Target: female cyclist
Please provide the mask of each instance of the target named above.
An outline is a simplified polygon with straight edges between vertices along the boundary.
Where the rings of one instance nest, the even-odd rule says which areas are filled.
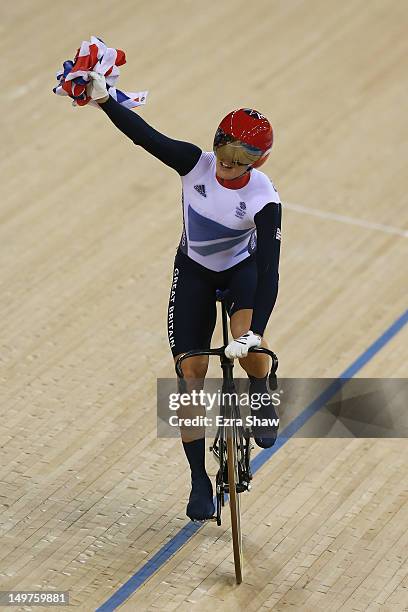
[[[268,358],[263,354],[248,353],[249,348],[266,344],[262,337],[277,297],[281,230],[281,206],[278,193],[268,177],[256,168],[266,161],[273,143],[272,127],[265,117],[253,109],[240,109],[227,114],[216,131],[212,152],[204,152],[194,144],[171,139],[155,130],[135,113],[123,107],[107,94],[106,78],[91,71],[88,93],[118,128],[135,143],[176,171],[181,176],[183,195],[183,231],[175,259],[168,313],[168,338],[174,358],[190,350],[209,348],[216,321],[216,289],[228,290],[227,304],[233,341],[224,349],[228,358],[237,358],[249,377],[249,394],[267,393]],[[211,517],[214,512],[212,484],[205,470],[205,434],[203,430],[181,429],[183,445],[191,470],[192,487],[186,513],[192,519],[203,520]],[[185,381],[203,381],[208,368],[208,356],[187,359],[183,365]],[[273,445],[277,433],[254,428],[255,443],[264,448]],[[277,418],[272,402],[256,413],[258,417]]]

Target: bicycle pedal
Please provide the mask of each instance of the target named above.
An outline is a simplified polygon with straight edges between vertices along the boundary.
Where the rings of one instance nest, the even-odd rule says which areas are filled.
[[[250,490],[251,486],[250,484],[246,482],[241,482],[243,483],[237,483],[236,485],[236,489],[237,493],[241,493]]]

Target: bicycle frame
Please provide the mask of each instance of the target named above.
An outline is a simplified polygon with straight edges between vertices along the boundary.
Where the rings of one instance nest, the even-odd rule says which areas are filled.
[[[222,393],[224,398],[226,394],[234,394],[236,390],[233,377],[234,360],[226,357],[225,352],[225,348],[229,342],[227,310],[223,299],[218,299],[221,303],[223,346],[218,348],[201,350],[191,350],[181,355],[177,360],[175,364],[176,375],[181,379],[184,378],[181,365],[184,360],[194,356],[218,356],[223,373],[223,380]],[[223,475],[223,457],[225,449],[225,426],[220,426],[217,431],[214,441],[210,449],[220,463],[220,470]],[[275,353],[270,350],[263,347],[253,347],[249,349],[249,353],[262,353],[268,355],[272,361],[272,365],[269,377],[270,389],[276,389],[276,373],[278,366],[278,359]],[[237,483],[237,489],[239,493],[250,489],[249,481],[251,478],[249,460],[249,432],[247,435],[248,440],[242,460],[243,468],[243,474],[249,477],[242,482]],[[231,418],[235,420],[239,419],[240,415],[238,407],[235,402],[231,402],[227,415],[226,407],[223,403],[220,407],[220,412],[222,417]],[[243,428],[239,426],[238,431],[241,449],[244,449],[244,439],[245,437]],[[221,525],[221,520],[217,510],[217,523]]]

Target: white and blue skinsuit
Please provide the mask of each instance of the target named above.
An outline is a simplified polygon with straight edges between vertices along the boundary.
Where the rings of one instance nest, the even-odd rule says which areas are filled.
[[[281,205],[278,193],[268,177],[258,170],[252,168],[249,182],[243,188],[231,189],[220,184],[216,177],[216,158],[213,152],[204,152],[194,144],[168,138],[147,124],[141,117],[110,99],[100,106],[117,127],[135,143],[178,172],[181,178],[183,193],[183,231],[175,260],[168,312],[168,335],[173,356],[194,349],[209,348],[216,321],[216,289],[228,289],[227,307],[230,315],[243,308],[254,309],[250,328],[254,333],[263,334],[276,300],[278,290],[281,229]]]

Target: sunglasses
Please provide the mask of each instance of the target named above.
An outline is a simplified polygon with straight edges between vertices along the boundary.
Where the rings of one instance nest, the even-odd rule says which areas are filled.
[[[263,153],[262,150],[235,139],[230,135],[226,134],[223,130],[218,129],[214,139],[214,152],[219,160],[229,165],[248,166],[259,160]]]

